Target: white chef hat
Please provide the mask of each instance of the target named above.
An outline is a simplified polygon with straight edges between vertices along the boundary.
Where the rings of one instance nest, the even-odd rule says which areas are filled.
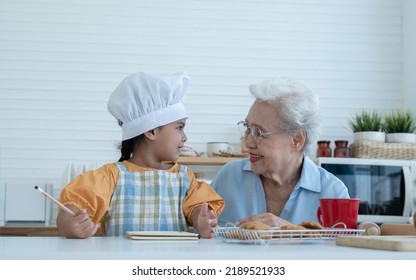
[[[141,72],[137,72],[124,79],[111,95],[108,102],[108,110],[118,121],[122,123],[122,141],[133,138],[157,127],[165,125],[184,118],[188,117],[184,106],[182,102],[189,85],[190,79],[186,72],[181,72],[170,75],[153,75]]]

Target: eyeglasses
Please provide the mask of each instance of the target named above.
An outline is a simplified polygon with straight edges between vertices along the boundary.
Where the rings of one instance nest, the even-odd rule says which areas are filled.
[[[262,132],[258,127],[254,126],[248,126],[248,123],[245,121],[241,121],[237,123],[240,134],[246,139],[248,136],[250,134],[256,142],[257,143],[259,143],[262,138],[265,138],[270,135],[276,133],[281,133],[285,131],[267,132]]]

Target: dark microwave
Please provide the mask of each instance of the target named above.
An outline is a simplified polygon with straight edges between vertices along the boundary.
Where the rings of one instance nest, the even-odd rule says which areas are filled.
[[[318,158],[317,164],[342,180],[347,187],[351,198],[360,198],[359,216],[358,218],[359,222],[366,221],[371,221],[377,223],[401,223],[408,222],[416,208],[416,161],[350,158]]]

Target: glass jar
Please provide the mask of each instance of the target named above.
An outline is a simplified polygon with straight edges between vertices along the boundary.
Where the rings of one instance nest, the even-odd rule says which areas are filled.
[[[322,140],[317,142],[318,146],[317,153],[317,157],[331,157],[332,153],[332,151],[330,147],[330,141]]]
[[[334,157],[341,157],[345,158],[349,157],[349,154],[348,141],[344,140],[339,140],[335,141],[335,143],[336,146],[334,152]]]

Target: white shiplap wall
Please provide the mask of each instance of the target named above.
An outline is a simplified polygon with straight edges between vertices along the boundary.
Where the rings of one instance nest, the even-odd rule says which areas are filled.
[[[392,109],[403,105],[402,82],[402,0],[292,0],[193,0],[165,1],[105,0],[0,0],[0,186],[27,185],[50,183],[59,185],[63,170],[68,162],[108,162],[117,160],[119,155],[116,147],[120,138],[120,130],[106,109],[106,101],[111,92],[126,75],[140,70],[155,73],[172,73],[184,69],[191,77],[191,84],[186,100],[186,105],[190,118],[187,124],[188,144],[202,152],[207,141],[228,141],[238,146],[237,121],[243,119],[252,101],[247,89],[248,85],[274,75],[285,75],[308,83],[320,97],[324,123],[322,139],[352,139],[347,120],[354,112],[363,108]]]

